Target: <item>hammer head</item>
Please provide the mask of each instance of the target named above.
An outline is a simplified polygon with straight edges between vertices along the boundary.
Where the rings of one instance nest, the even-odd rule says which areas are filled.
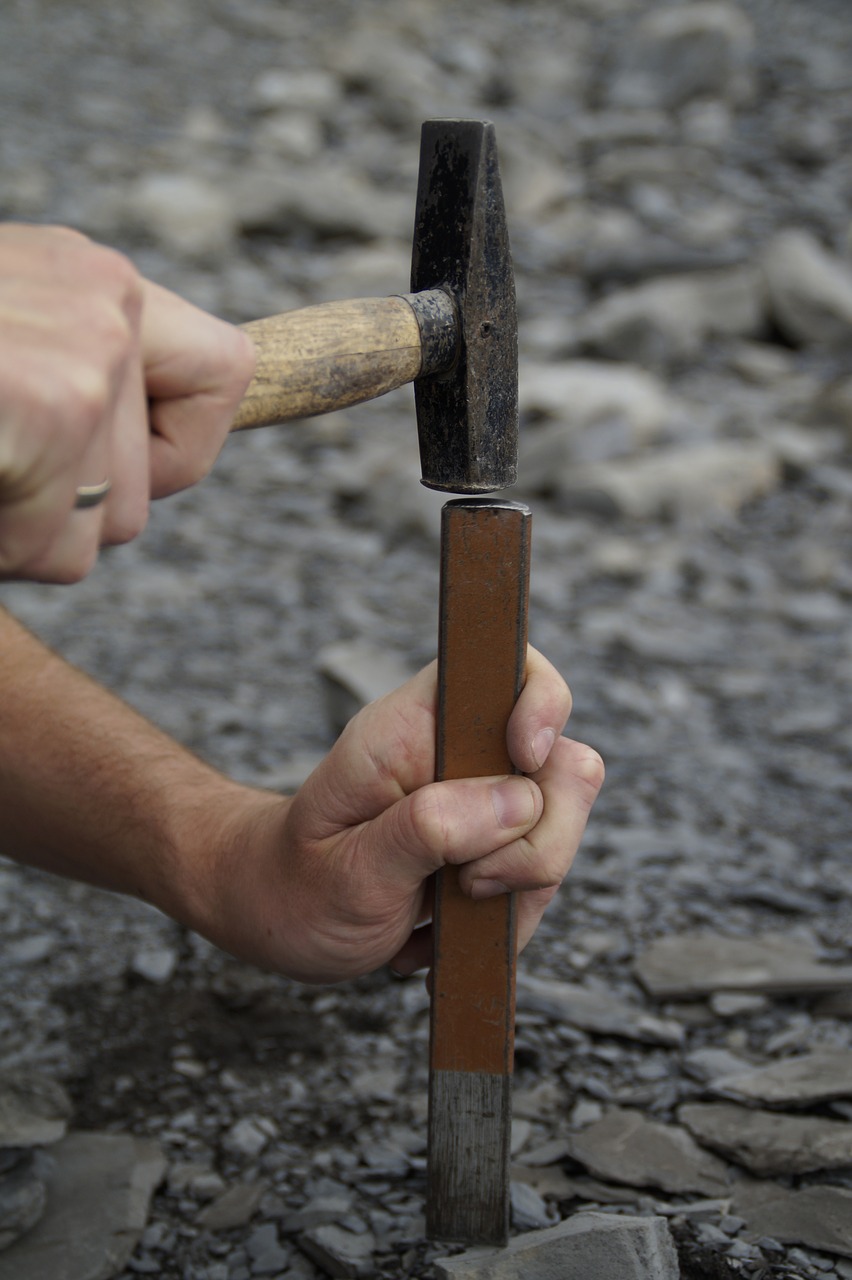
[[[518,418],[517,385],[517,328],[514,282],[493,124],[486,122],[437,119],[423,124],[412,261],[412,292],[444,289],[455,305],[458,329],[455,363],[447,372],[421,376],[414,382],[423,484],[430,488],[464,494],[488,493],[514,484],[517,474]]]

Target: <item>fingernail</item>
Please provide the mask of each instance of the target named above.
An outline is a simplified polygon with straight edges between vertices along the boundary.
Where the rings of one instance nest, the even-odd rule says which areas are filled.
[[[475,900],[480,900],[489,898],[504,894],[508,894],[510,891],[506,885],[496,880],[478,879],[471,884],[470,896]]]
[[[551,727],[541,728],[532,741],[532,753],[538,768],[542,768],[547,760],[556,738],[556,733]]]
[[[501,827],[508,829],[528,825],[533,819],[535,806],[530,784],[521,778],[509,778],[492,787],[492,801],[497,820]]]

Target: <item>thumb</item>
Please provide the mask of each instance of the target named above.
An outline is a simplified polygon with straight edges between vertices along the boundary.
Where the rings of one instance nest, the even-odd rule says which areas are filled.
[[[447,864],[460,865],[512,843],[534,827],[543,813],[543,796],[537,784],[525,776],[500,776],[431,783],[402,798],[362,829],[369,837],[369,854],[377,874],[402,890],[415,891],[426,878]]]

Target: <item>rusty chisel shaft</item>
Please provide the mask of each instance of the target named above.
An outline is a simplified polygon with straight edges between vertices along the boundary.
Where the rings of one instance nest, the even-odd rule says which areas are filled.
[[[509,1173],[516,947],[515,903],[509,894],[476,902],[459,891],[457,870],[447,867],[437,876],[434,918],[430,1059],[427,1231],[431,1238],[477,1243],[506,1243],[509,1224]],[[506,725],[523,683],[527,641],[527,612],[531,515],[526,506],[501,500],[463,499],[445,504],[442,519],[437,775],[439,779],[498,775],[514,772],[506,744]]]

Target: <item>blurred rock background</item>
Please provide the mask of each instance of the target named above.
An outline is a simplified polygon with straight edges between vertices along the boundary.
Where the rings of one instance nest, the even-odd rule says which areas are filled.
[[[143,6],[6,0],[0,10],[0,217],[71,224],[129,253],[146,274],[235,322],[325,299],[407,290],[420,122],[437,114],[495,120],[519,293],[523,435],[519,495],[535,511],[531,638],[567,675],[576,697],[572,731],[604,754],[609,779],[575,869],[523,963],[517,1054],[515,1229],[543,1227],[585,1205],[666,1216],[688,1276],[852,1276],[850,901],[852,497],[852,14],[845,0],[683,0],[534,0],[512,3],[151,0]],[[23,1278],[26,1242],[38,1241],[51,1146],[76,1141],[61,1167],[142,1169],[143,1199],[101,1229],[102,1276],[148,1274],[191,1280],[330,1275],[432,1276],[442,1249],[422,1239],[427,1015],[422,986],[378,976],[342,990],[307,990],[246,970],[143,907],[3,864],[1,869],[0,1064],[20,1105],[19,1071],[40,1071],[71,1096],[48,1112],[73,1118],[0,1133],[0,1276]],[[56,647],[206,758],[247,782],[295,787],[357,704],[432,658],[435,646],[439,497],[419,487],[412,397],[409,388],[344,414],[232,439],[207,483],[159,506],[139,543],[107,553],[90,579],[70,590],[4,585],[0,600]],[[112,1131],[123,1147],[80,1142],[84,1130]]]

